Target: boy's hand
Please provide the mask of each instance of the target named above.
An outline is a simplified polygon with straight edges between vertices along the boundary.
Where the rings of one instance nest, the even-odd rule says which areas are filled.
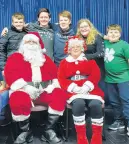
[[[0,81],[0,91],[4,89],[5,89],[6,86],[4,81]]]
[[[1,36],[5,36],[8,32],[8,28],[6,27],[2,30],[1,35]]]
[[[109,39],[107,35],[104,35],[103,39],[104,37],[104,40],[108,40]]]

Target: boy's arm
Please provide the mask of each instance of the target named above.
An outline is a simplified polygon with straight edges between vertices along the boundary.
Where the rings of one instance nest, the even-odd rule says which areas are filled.
[[[3,71],[4,70],[5,62],[6,64],[7,55],[7,51],[8,37],[8,33],[6,36],[2,36],[0,39],[0,70]]]

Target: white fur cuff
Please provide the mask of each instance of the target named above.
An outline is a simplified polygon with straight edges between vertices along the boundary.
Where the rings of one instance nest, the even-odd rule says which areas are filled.
[[[52,81],[52,85],[56,88],[60,88],[60,83],[59,85],[58,79],[53,79]]]
[[[73,92],[74,87],[78,86],[76,85],[78,84],[72,83],[68,86],[67,91],[69,92]]]
[[[48,113],[53,114],[59,115],[62,116],[64,112],[65,111],[61,111],[55,110],[50,107],[48,109]]]
[[[94,89],[94,85],[91,81],[87,81],[82,85],[86,85],[91,89],[88,91],[92,91]]]
[[[12,119],[15,121],[20,122],[18,121],[23,121],[29,118],[30,116],[31,115],[25,116],[27,115],[14,115],[12,112]]]
[[[21,78],[12,83],[11,87],[10,88],[14,91],[15,91],[21,88],[26,85],[27,85],[27,81],[26,83],[23,78]]]

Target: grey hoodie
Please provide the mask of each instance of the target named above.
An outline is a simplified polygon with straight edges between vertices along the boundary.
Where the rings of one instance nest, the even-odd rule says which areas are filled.
[[[52,28],[52,26],[50,23],[48,27],[40,27],[39,23],[37,22],[33,23],[29,23],[28,27],[27,25],[27,30],[33,32],[38,32],[40,35],[44,44],[46,50],[46,54],[53,60],[54,60],[53,53],[54,39],[54,32]]]

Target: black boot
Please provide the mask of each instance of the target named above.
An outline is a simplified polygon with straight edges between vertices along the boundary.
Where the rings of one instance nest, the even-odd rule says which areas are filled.
[[[48,122],[47,122],[45,130],[42,136],[41,135],[41,140],[44,141],[46,141],[50,144],[63,144],[63,141],[59,138],[57,136],[54,130],[53,129],[58,120],[60,116],[59,115],[49,114],[48,115]]]
[[[16,139],[14,143],[15,144],[24,144],[25,142],[29,142],[28,143],[33,141],[33,137],[32,132],[29,127],[30,125],[29,119],[26,120],[18,122],[18,124],[20,129],[20,133]]]

